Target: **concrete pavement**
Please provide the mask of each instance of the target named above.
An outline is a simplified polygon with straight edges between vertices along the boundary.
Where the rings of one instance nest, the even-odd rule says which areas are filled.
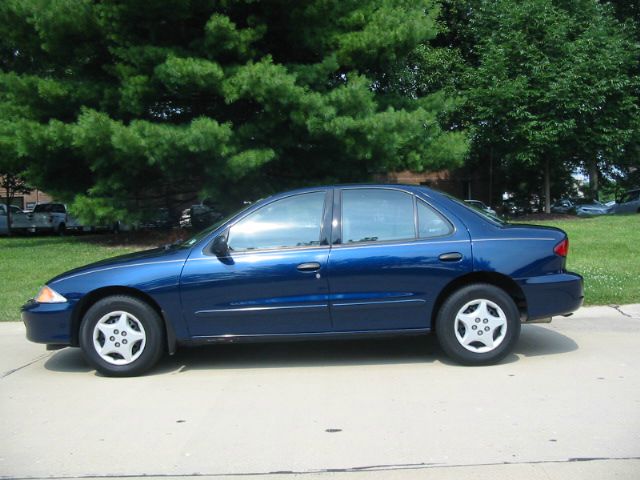
[[[473,368],[457,366],[448,361],[433,338],[222,346],[181,350],[146,377],[126,379],[103,378],[88,368],[77,348],[51,352],[26,341],[21,323],[0,323],[0,477],[58,478],[138,476],[235,478],[239,476],[373,479],[536,478],[640,478],[640,305],[584,308],[570,318],[556,318],[551,325],[525,325],[514,354],[497,366]]]

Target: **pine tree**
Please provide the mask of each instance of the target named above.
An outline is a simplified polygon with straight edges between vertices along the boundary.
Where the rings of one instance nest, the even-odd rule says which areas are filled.
[[[299,1],[111,0],[4,0],[0,5],[0,111],[7,112],[2,121],[15,137],[21,157],[27,160],[29,182],[69,201],[84,218],[112,220],[150,205],[172,204],[204,194],[223,204],[261,196],[283,188],[327,182],[367,181],[374,173],[407,168],[418,171],[459,165],[467,151],[465,134],[442,125],[442,115],[452,104],[441,92],[421,97],[386,87],[393,71],[411,72],[411,54],[436,35],[438,8],[429,0],[309,0]]]

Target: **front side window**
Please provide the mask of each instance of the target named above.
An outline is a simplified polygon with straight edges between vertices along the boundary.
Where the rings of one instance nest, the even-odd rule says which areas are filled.
[[[366,189],[358,189],[342,190],[342,244],[361,242],[386,241],[415,239],[415,229],[413,199],[411,195],[396,190]]]
[[[321,228],[323,215],[325,192],[314,192],[285,198],[271,203],[250,214],[230,228],[228,240],[229,248],[233,251],[245,251],[280,248],[304,247],[320,245]]]

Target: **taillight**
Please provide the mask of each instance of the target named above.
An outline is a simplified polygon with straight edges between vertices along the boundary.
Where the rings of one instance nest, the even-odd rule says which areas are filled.
[[[559,243],[554,247],[554,253],[560,256],[565,257],[568,255],[569,247],[569,242],[568,238],[565,238]]]

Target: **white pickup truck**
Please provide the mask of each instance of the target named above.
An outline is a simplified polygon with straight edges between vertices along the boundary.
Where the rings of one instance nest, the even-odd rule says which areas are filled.
[[[45,203],[36,205],[33,211],[28,214],[30,223],[29,231],[33,233],[42,232],[53,232],[59,234],[64,234],[66,230],[87,231],[92,231],[91,227],[82,225],[74,218],[69,214],[65,205],[61,203]]]
[[[31,224],[27,215],[19,208],[17,206],[11,205],[11,229],[12,233],[23,233],[29,230]],[[8,223],[7,206],[4,204],[0,204],[0,235],[7,235],[9,231],[7,227]]]

